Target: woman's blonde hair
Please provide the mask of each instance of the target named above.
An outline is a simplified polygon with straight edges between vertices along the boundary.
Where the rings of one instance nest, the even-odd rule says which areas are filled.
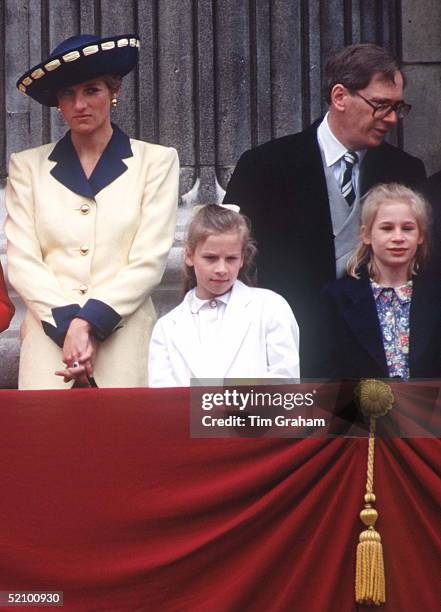
[[[251,236],[251,225],[249,219],[243,215],[230,209],[217,205],[205,205],[192,218],[187,228],[185,244],[185,253],[193,253],[200,242],[213,235],[237,231],[242,241],[243,264],[237,277],[247,285],[255,285],[255,260],[257,253],[255,242]],[[197,285],[194,267],[187,265],[184,261],[184,293],[193,288]]]
[[[363,236],[370,234],[379,208],[382,203],[389,201],[399,202],[409,205],[414,213],[422,241],[418,246],[415,256],[409,265],[409,276],[416,274],[419,267],[427,263],[429,256],[429,232],[431,220],[431,210],[429,205],[421,194],[403,185],[396,183],[379,184],[368,191],[364,197],[362,203],[359,240],[356,248],[347,262],[347,273],[354,278],[360,278],[360,268],[366,265],[370,279],[378,280],[379,272],[373,260],[371,245],[364,243]]]

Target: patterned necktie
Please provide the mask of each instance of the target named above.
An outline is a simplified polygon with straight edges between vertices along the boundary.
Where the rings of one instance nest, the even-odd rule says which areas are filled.
[[[357,154],[351,151],[348,151],[344,154],[343,159],[346,165],[343,176],[341,190],[343,195],[346,200],[349,207],[351,207],[354,202],[356,196],[352,180],[352,174],[354,165],[358,160]]]

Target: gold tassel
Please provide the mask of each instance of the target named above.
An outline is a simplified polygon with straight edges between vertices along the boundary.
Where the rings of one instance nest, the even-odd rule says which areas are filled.
[[[375,502],[375,494],[365,494],[365,507],[360,513],[360,517],[363,522],[368,528],[360,534],[357,547],[356,562],[355,593],[356,602],[369,605],[379,605],[385,602],[385,580],[383,556],[383,552],[380,534],[375,530],[374,526],[378,516],[377,511],[372,507],[370,502]]]
[[[364,497],[365,504],[363,509],[360,513],[360,517],[367,529],[360,534],[356,557],[355,598],[357,603],[367,605],[379,605],[386,602],[385,589],[385,577],[381,536],[374,528],[378,517],[378,512],[373,506],[376,500],[373,490],[374,469],[375,436],[376,418],[385,414],[391,409],[394,399],[391,389],[388,385],[380,381],[370,379],[362,381],[356,390],[356,398],[363,413],[370,417],[370,425],[368,451],[366,493]]]

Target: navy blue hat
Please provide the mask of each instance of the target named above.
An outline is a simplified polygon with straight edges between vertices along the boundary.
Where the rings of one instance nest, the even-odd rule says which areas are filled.
[[[17,88],[45,106],[58,106],[56,92],[62,88],[108,74],[124,76],[134,68],[138,61],[139,39],[135,34],[124,35],[102,38],[92,35],[80,35],[68,38],[55,48],[47,59],[26,72],[17,82]]]

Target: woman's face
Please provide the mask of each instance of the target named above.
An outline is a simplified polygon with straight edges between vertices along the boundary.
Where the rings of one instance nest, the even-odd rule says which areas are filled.
[[[97,78],[64,88],[58,91],[57,95],[60,109],[66,121],[73,133],[84,134],[91,134],[110,126],[110,121],[111,99],[113,96],[103,79]]]

